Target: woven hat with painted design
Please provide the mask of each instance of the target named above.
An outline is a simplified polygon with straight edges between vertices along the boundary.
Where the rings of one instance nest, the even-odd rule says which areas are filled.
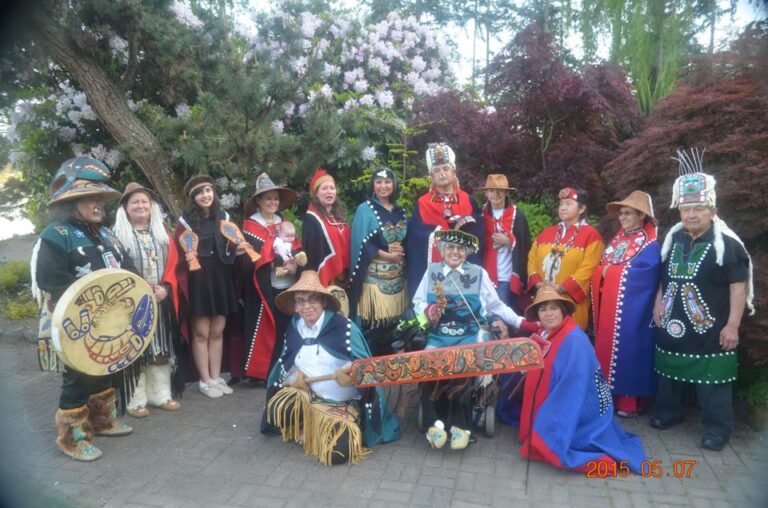
[[[256,187],[254,192],[248,201],[244,206],[244,211],[246,216],[250,216],[258,211],[258,196],[265,193],[273,190],[278,192],[279,198],[278,212],[291,207],[296,199],[296,192],[284,186],[277,186],[265,171],[256,178]]]
[[[321,283],[317,272],[313,270],[306,270],[301,273],[299,280],[292,286],[277,296],[275,300],[275,305],[287,315],[293,315],[295,311],[294,297],[296,293],[303,292],[308,292],[321,295],[325,298],[328,307],[337,313],[341,307],[339,300]]]
[[[120,199],[121,193],[104,183],[109,180],[111,176],[110,170],[102,161],[86,156],[82,156],[66,160],[56,172],[49,187],[50,198],[48,205],[55,204],[76,200],[81,198],[97,196],[101,197],[106,201]]]

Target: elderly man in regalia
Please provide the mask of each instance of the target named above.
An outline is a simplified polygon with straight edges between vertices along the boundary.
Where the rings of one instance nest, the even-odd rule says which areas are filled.
[[[703,172],[702,152],[694,150],[689,154],[678,152],[681,174],[674,183],[672,207],[679,209],[681,220],[667,234],[662,249],[662,278],[654,310],[654,322],[659,327],[655,359],[656,369],[660,377],[655,416],[649,421],[652,427],[663,430],[682,422],[684,418],[683,393],[686,385],[694,385],[701,408],[704,431],[701,446],[706,449],[721,450],[729,440],[733,425],[732,384],[738,374],[736,350],[739,340],[739,327],[745,307],[753,314],[752,263],[741,239],[717,216],[715,178]]]
[[[406,239],[406,269],[408,289],[412,297],[430,263],[441,261],[441,255],[437,248],[434,232],[444,230],[461,229],[478,237],[482,245],[483,231],[479,221],[481,213],[472,197],[466,192],[460,189],[456,173],[456,156],[451,147],[443,143],[430,143],[426,153],[426,162],[432,181],[429,191],[418,199],[411,219],[408,224],[408,233]],[[481,265],[482,261],[481,253],[477,252],[469,258],[470,262]]]

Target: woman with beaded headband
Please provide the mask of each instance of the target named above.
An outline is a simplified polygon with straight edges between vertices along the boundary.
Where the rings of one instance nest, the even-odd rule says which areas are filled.
[[[645,400],[655,395],[657,383],[654,368],[655,330],[648,326],[652,318],[654,301],[660,275],[660,246],[656,238],[657,222],[654,216],[651,196],[636,189],[621,201],[608,203],[606,208],[610,215],[617,218],[621,226],[618,232],[607,246],[593,275],[591,292],[596,354],[606,379],[612,390],[615,408],[619,417],[637,414]]]
[[[156,332],[142,359],[129,366],[140,371],[137,385],[126,382],[127,412],[135,418],[149,416],[148,404],[169,411],[180,410],[181,404],[173,398],[180,395],[184,387],[185,377],[179,363],[182,346],[178,325],[178,305],[176,267],[179,260],[175,243],[163,224],[163,215],[155,192],[135,182],[131,182],[126,186],[117,211],[113,231],[131,256],[140,274],[153,287],[159,310]],[[126,381],[130,380],[132,376],[127,376]]]
[[[679,176],[674,183],[671,207],[679,209],[681,220],[667,233],[661,251],[662,273],[654,310],[654,322],[659,327],[656,339],[655,368],[660,376],[655,408],[657,414],[649,421],[652,427],[664,430],[684,421],[683,393],[687,386],[694,386],[702,409],[703,437],[700,444],[704,449],[721,450],[729,440],[733,428],[732,383],[736,379],[738,362],[736,352],[739,340],[739,328],[745,307],[753,314],[752,262],[742,242],[717,214],[714,177],[703,172],[702,153],[695,149],[689,154],[678,150]]]
[[[228,316],[238,311],[233,275],[233,266],[236,256],[244,253],[242,246],[235,247],[222,235],[220,221],[230,218],[220,207],[213,178],[207,175],[197,175],[188,180],[184,188],[187,204],[176,227],[174,235],[180,252],[185,252],[186,262],[177,263],[177,274],[180,290],[180,319],[183,337],[187,343],[191,343],[192,356],[200,378],[198,386],[201,393],[211,398],[216,398],[234,393],[221,376],[224,344],[223,336]],[[197,236],[197,246],[190,247],[184,240],[189,232]],[[199,264],[199,270],[190,269],[196,260]]]
[[[460,189],[456,175],[456,156],[451,147],[443,143],[430,143],[427,148],[425,157],[427,168],[431,177],[431,188],[418,199],[408,226],[406,249],[407,256],[406,263],[408,291],[412,295],[422,278],[430,262],[438,262],[441,258],[434,235],[436,231],[462,228],[465,231],[471,233],[482,240],[483,232],[479,223],[480,213],[474,199],[466,192]],[[469,260],[474,263],[481,264],[481,252],[476,252]]]
[[[296,199],[296,192],[286,187],[276,185],[266,172],[257,176],[255,192],[244,207],[245,214],[243,232],[246,239],[254,249],[261,254],[261,258],[254,264],[244,260],[247,267],[242,293],[244,307],[243,324],[245,343],[245,377],[265,381],[277,357],[282,350],[283,338],[290,315],[282,312],[274,303],[276,297],[294,283],[298,265],[295,257],[284,263],[282,257],[276,254],[273,245],[278,236],[281,225],[286,224],[279,212],[291,207]],[[277,276],[279,267],[285,268],[286,276]],[[295,239],[292,247],[299,248],[299,241]]]
[[[590,286],[592,276],[604,249],[604,244],[600,233],[586,221],[588,195],[586,190],[567,187],[559,191],[558,198],[558,213],[560,220],[558,224],[544,229],[535,239],[528,256],[528,292],[533,295],[544,286],[551,286],[562,294],[566,294],[577,304],[573,318],[583,330],[587,330],[589,324]]]
[[[336,284],[344,288],[347,283],[350,265],[349,261],[351,237],[351,229],[346,220],[344,210],[337,196],[337,191],[334,178],[323,169],[318,168],[310,182],[309,188],[311,199],[302,226],[302,243],[306,249],[308,259],[306,268],[317,271],[322,284],[327,286]]]
[[[77,157],[64,162],[55,175],[50,187],[51,198],[48,204],[60,220],[55,220],[44,229],[34,250],[32,264],[33,286],[39,288],[46,296],[48,311],[52,314],[55,305],[69,287],[81,277],[99,269],[120,268],[136,272],[131,258],[114,235],[101,224],[105,216],[105,202],[120,199],[120,193],[106,184],[111,175],[106,165],[91,157]],[[132,433],[132,428],[116,420],[117,408],[117,393],[111,385],[116,381],[112,376],[92,376],[65,366],[63,372],[63,382],[55,419],[57,431],[56,445],[65,454],[78,461],[94,461],[103,453],[92,441],[94,435],[123,436]]]
[[[389,345],[393,325],[407,308],[407,296],[405,285],[404,260],[405,252],[403,246],[406,234],[407,221],[404,209],[396,203],[399,192],[397,179],[392,169],[381,167],[374,171],[371,177],[370,198],[358,206],[352,226],[351,258],[351,268],[349,288],[350,318],[358,318],[375,355],[391,353]]]

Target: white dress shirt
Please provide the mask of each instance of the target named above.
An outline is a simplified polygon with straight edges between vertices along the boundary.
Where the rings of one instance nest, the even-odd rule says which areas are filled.
[[[330,354],[319,344],[302,346],[297,355],[294,363],[297,368],[303,372],[306,377],[312,377],[330,374],[347,364],[348,360],[338,358]],[[312,383],[311,390],[323,398],[341,402],[360,398],[359,390],[353,386],[343,387],[333,380]],[[322,328],[325,317],[324,312],[313,326],[308,326],[302,317],[298,319],[296,323],[297,330],[303,339],[317,338]]]

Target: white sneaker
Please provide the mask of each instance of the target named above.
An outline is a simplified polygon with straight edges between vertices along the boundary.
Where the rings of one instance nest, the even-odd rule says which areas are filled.
[[[207,383],[200,381],[199,384],[199,388],[200,392],[208,397],[213,398],[218,398],[223,396],[223,392],[219,388],[215,381],[212,380]]]
[[[215,383],[215,387],[225,395],[229,395],[233,393],[233,390],[227,383],[223,378],[219,377],[211,381]]]

